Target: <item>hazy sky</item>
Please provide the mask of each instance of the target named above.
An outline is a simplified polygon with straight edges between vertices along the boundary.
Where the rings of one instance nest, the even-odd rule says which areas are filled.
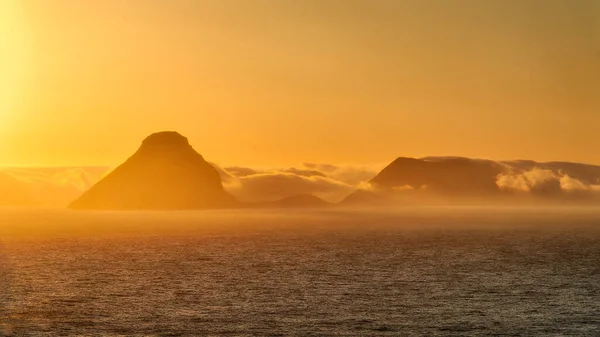
[[[600,0],[504,0],[500,1],[464,0],[205,0],[2,0],[0,7],[0,165],[118,164],[131,154],[147,134],[163,130],[176,130],[187,136],[198,151],[210,160],[225,164],[262,165],[287,165],[306,161],[336,163],[386,163],[399,156],[456,155],[501,159],[571,160],[600,164]]]

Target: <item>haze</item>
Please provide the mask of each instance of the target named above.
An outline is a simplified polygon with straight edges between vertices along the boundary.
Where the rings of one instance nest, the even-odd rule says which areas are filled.
[[[0,335],[151,335],[490,336],[600,336],[600,16],[599,0],[0,0]]]
[[[384,164],[398,156],[450,155],[499,159],[565,160],[600,164],[599,138],[600,40],[600,3],[593,0],[566,1],[315,1],[238,1],[146,0],[142,1],[10,0],[0,4],[0,98],[0,165],[14,166],[117,165],[134,151],[145,136],[158,130],[173,129],[185,134],[201,153],[216,163],[258,166],[285,166],[304,162]]]

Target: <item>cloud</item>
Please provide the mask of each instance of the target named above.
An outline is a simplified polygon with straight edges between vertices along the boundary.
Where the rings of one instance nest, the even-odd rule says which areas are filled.
[[[312,169],[305,169],[291,168],[287,168],[289,169],[284,169],[283,172],[297,175],[307,177],[315,177],[313,176],[327,177],[327,174],[318,170]]]
[[[352,166],[348,165],[338,167],[334,170],[328,172],[328,176],[333,179],[352,185],[358,185],[362,183],[366,182],[370,180],[377,175],[379,170],[370,167],[362,166]]]
[[[499,175],[497,180],[497,184],[500,189],[506,191],[511,191],[524,192],[541,195],[554,195],[564,193],[591,192],[600,192],[600,185],[585,183],[581,180],[567,174],[560,170],[556,172],[550,169],[541,169],[535,166],[532,170],[508,173]]]
[[[480,181],[489,181],[498,193],[506,195],[533,195],[543,197],[550,197],[572,196],[586,198],[600,198],[600,167],[574,163],[537,163],[532,161],[490,162],[502,166],[499,171],[476,169],[472,175],[464,173],[462,167],[456,167],[452,170],[442,170],[445,174],[440,177],[419,171],[421,179],[414,181],[403,179],[399,184],[387,186],[389,190],[403,197],[418,199],[435,195],[441,178],[451,181],[451,187],[462,183],[466,186],[478,186]],[[267,169],[236,166],[221,167],[213,164],[220,176],[225,189],[242,201],[268,201],[301,194],[310,194],[332,202],[340,201],[356,190],[360,190],[371,193],[386,192],[379,187],[372,186],[369,181],[378,173],[379,169],[364,166],[305,163],[298,167],[288,167]],[[0,168],[0,206],[29,206],[64,207],[107,174],[110,170],[106,167],[61,167],[55,168]],[[448,159],[439,158],[438,163]]]
[[[33,206],[56,207],[64,207],[83,192],[104,176],[110,170],[106,167],[65,167],[61,168],[0,168],[0,206]]]
[[[240,189],[231,193],[239,196],[242,200],[252,200],[256,201],[273,200],[300,194],[311,194],[330,201],[337,201],[353,191],[355,187],[343,183],[326,177],[318,176],[304,176],[291,173],[276,172],[272,173],[265,173],[242,177],[240,178]]]
[[[240,199],[248,201],[261,201],[272,200],[300,194],[311,194],[329,201],[339,201],[375,175],[375,171],[360,167],[338,166],[327,164],[314,164],[313,169],[306,166],[269,169],[259,169],[237,166],[223,167],[213,164],[220,176],[225,189]],[[108,167],[43,167],[41,168],[0,168],[0,206],[25,206],[64,207],[111,171]]]
[[[318,164],[306,163],[301,167],[274,168],[270,169],[256,169],[237,166],[223,168],[215,165],[221,176],[224,188],[241,200],[248,201],[263,201],[274,200],[300,194],[309,194],[317,196],[325,200],[335,202],[341,200],[371,178],[376,175],[377,171],[365,167],[339,166],[328,164]]]
[[[222,170],[226,171],[229,174],[236,177],[242,177],[250,175],[258,174],[264,172],[255,169],[244,167],[235,166],[231,167],[227,167]]]
[[[236,177],[228,172],[228,171],[222,168],[218,165],[214,163],[208,163],[210,164],[216,169],[220,177],[222,182],[224,185],[236,180]]]
[[[577,191],[594,192],[600,192],[600,184],[586,184],[579,180],[571,177],[567,175],[563,175],[560,179],[560,183],[561,187],[564,191],[579,192]]]
[[[532,170],[521,172],[512,172],[498,175],[496,183],[501,190],[511,190],[525,192],[530,192],[534,190],[542,188],[543,185],[557,183],[558,179],[552,170],[546,170],[537,168],[533,168]]]

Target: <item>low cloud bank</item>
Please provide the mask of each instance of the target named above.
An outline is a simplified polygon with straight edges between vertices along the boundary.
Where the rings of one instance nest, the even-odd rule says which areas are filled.
[[[451,200],[461,197],[475,197],[475,201],[488,196],[512,197],[531,196],[560,200],[564,199],[600,201],[600,166],[561,162],[539,163],[531,161],[508,161],[504,162],[463,158],[428,157],[421,159],[403,159],[391,164],[378,175],[379,169],[352,165],[336,165],[324,163],[305,163],[297,167],[287,167],[267,169],[236,166],[223,167],[213,164],[219,173],[225,189],[242,201],[270,201],[302,194],[310,194],[331,202],[338,202],[348,199],[359,203],[366,199],[380,200],[374,195],[393,194],[403,201],[416,201],[439,196]],[[110,171],[109,167],[65,167],[61,168],[0,168],[0,206],[65,207]]]
[[[336,166],[328,164],[308,164],[297,167],[291,167],[267,169],[258,169],[246,167],[223,167],[213,164],[219,173],[225,189],[242,201],[270,201],[301,194],[312,194],[325,200],[335,202],[339,201],[377,174],[376,170],[355,166]],[[0,206],[39,207],[65,207],[97,182],[111,170],[107,167],[60,167],[56,168],[0,168]]]
[[[504,174],[500,174],[497,178],[497,184],[500,189],[506,191],[514,191],[546,195],[566,193],[600,193],[600,184],[594,184],[585,182],[575,177],[570,176],[561,170],[556,171],[549,169],[544,169],[536,167],[527,171],[514,171]]]
[[[256,169],[244,167],[220,167],[215,165],[221,176],[225,189],[243,201],[270,201],[301,194],[311,194],[331,202],[339,201],[376,175],[377,171],[368,167],[352,166],[339,166],[328,164],[305,163],[300,167],[275,168],[271,169]]]
[[[109,171],[108,167],[60,167],[56,168],[0,168],[0,206],[13,206],[64,207],[99,180]]]

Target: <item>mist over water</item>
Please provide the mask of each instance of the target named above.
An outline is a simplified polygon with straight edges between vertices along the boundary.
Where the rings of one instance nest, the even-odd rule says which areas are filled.
[[[139,212],[74,212],[58,210],[3,209],[0,213],[0,335],[115,335],[181,336],[204,335],[384,336],[425,335],[478,336],[500,335],[549,336],[553,335],[596,336],[600,335],[600,208],[519,208],[419,207],[393,210],[263,211]]]

